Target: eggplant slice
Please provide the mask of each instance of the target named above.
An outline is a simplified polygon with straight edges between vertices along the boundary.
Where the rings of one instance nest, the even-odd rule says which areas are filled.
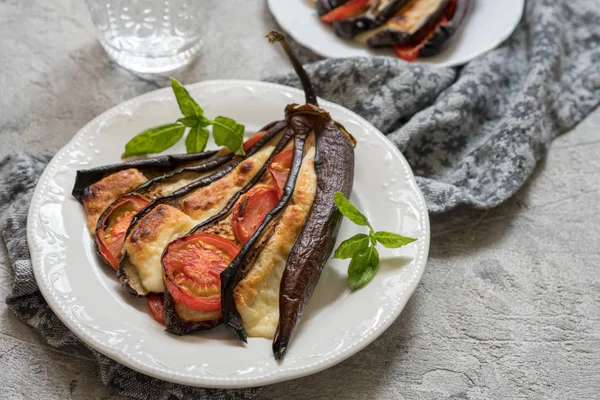
[[[309,78],[282,33],[273,31],[266,35],[271,42],[280,42],[300,79],[305,93],[306,105],[290,104],[285,109],[285,119],[268,125],[243,158],[221,151],[179,158],[173,156],[133,162],[84,171],[79,174],[73,194],[85,205],[89,220],[97,217],[96,232],[100,251],[114,256],[122,240],[121,258],[112,257],[111,265],[118,264],[117,275],[123,286],[132,296],[141,297],[164,292],[164,314],[167,332],[179,335],[211,328],[223,322],[234,335],[244,341],[250,336],[272,337],[275,358],[281,359],[285,354],[296,327],[320,277],[321,272],[333,249],[341,220],[333,195],[338,191],[350,196],[354,171],[354,138],[324,110],[320,108]],[[323,10],[331,9],[346,2],[341,0],[321,1]],[[238,229],[247,215],[250,229],[242,235]],[[385,9],[399,2],[387,1],[378,4]],[[255,203],[259,213],[253,214],[246,208]],[[257,193],[270,195],[251,202]],[[201,252],[207,252],[218,258],[211,258]]]
[[[75,183],[72,191],[72,195],[81,202],[89,187],[106,177],[117,172],[129,169],[135,169],[152,173],[162,172],[174,169],[213,157],[218,151],[207,151],[207,152],[187,154],[168,155],[135,160],[122,163],[98,167],[90,169],[77,171]]]
[[[408,44],[414,42],[426,31],[434,26],[444,14],[450,0],[410,0],[391,17],[386,23],[375,29],[357,35],[355,39],[362,43],[366,43],[370,47],[383,47]]]
[[[133,295],[142,297],[154,293],[161,293],[165,290],[162,280],[160,259],[163,251],[172,240],[186,234],[199,223],[209,220],[231,207],[231,199],[244,193],[249,183],[255,184],[266,167],[265,163],[281,150],[290,139],[290,135],[285,135],[286,123],[282,121],[274,125],[247,153],[245,157],[238,157],[214,172],[174,192],[153,200],[134,217],[128,229],[117,274],[123,286]]]
[[[107,264],[117,270],[123,244],[123,231],[113,232],[108,227],[115,214],[123,214],[121,209],[131,207],[131,203],[140,204],[140,199],[145,199],[147,204],[152,200],[173,192],[201,179],[211,172],[232,161],[234,153],[220,151],[211,158],[199,163],[181,168],[173,172],[148,180],[127,194],[116,199],[111,205],[107,207],[98,220],[95,232],[95,238],[96,250],[100,258]],[[116,228],[128,228],[136,214],[129,212],[126,218],[122,216]],[[274,122],[261,129],[257,135],[268,132],[270,128],[276,126],[278,122]],[[247,150],[251,151],[254,146],[250,144]],[[123,202],[123,198],[129,198],[130,202]],[[88,218],[94,218],[89,213]],[[109,176],[106,180],[114,179]]]
[[[442,24],[436,29],[419,52],[419,56],[426,57],[434,56],[446,48],[459,31],[462,26],[469,9],[471,1],[469,0],[456,0],[456,7],[446,24]]]
[[[322,269],[333,250],[341,218],[333,199],[333,193],[340,191],[349,196],[352,187],[354,164],[354,139],[340,124],[332,120],[327,112],[319,108],[311,83],[301,65],[296,59],[283,34],[272,31],[268,36],[271,42],[281,42],[301,80],[306,96],[307,104],[300,106],[294,104],[286,106],[286,119],[295,136],[294,155],[291,172],[286,183],[284,194],[279,204],[267,215],[254,235],[245,245],[230,266],[221,273],[222,306],[224,322],[229,330],[242,340],[247,341],[246,326],[251,327],[253,335],[276,337],[273,346],[275,358],[280,359],[284,356],[294,331],[319,279]],[[257,258],[247,256],[255,244],[260,243],[271,221],[286,210],[296,187],[303,160],[305,146],[310,135],[314,135],[314,164],[308,167],[315,176],[314,191],[306,190],[303,196],[312,196],[307,214],[299,216],[304,225],[297,237],[293,237],[290,255],[281,255],[286,259],[281,280],[277,283],[278,271],[263,271],[266,265],[258,263],[258,272],[254,275]],[[262,294],[265,300],[256,300],[255,290],[259,288],[273,292]],[[290,236],[294,236],[294,229],[284,225],[281,230],[291,230]],[[260,247],[262,252],[268,247],[268,243]],[[250,320],[258,314],[258,321]],[[248,320],[244,322],[241,310]],[[278,304],[272,300],[273,296],[278,299]],[[252,306],[249,302],[253,302],[259,306]],[[274,235],[268,235],[270,241]],[[273,319],[279,321],[276,326]],[[267,260],[274,261],[266,255]]]
[[[364,13],[358,16],[336,21],[334,21],[332,25],[335,31],[338,36],[346,39],[350,39],[363,32],[372,30],[382,25],[396,14],[396,12],[406,5],[409,0],[381,0]]]

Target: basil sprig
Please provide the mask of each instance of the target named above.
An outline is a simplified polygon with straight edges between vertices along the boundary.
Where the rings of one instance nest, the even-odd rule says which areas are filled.
[[[178,119],[175,123],[164,125],[146,130],[137,135],[126,144],[122,158],[135,155],[159,153],[172,146],[182,138],[187,128],[189,129],[185,142],[187,153],[195,153],[204,151],[206,147],[210,133],[207,127],[212,126],[213,139],[217,145],[226,147],[231,151],[239,155],[244,155],[243,142],[245,126],[228,117],[218,115],[213,121],[204,116],[204,111],[190,95],[183,85],[175,79],[171,77],[171,86],[183,117]]]
[[[373,279],[379,268],[379,254],[376,247],[378,243],[388,248],[398,248],[418,240],[415,238],[407,237],[390,232],[382,231],[375,231],[368,220],[341,192],[337,192],[334,196],[335,203],[341,214],[357,225],[369,227],[369,234],[359,233],[342,242],[335,251],[334,258],[343,259],[352,258],[348,267],[348,284],[351,290],[356,290],[362,288]]]

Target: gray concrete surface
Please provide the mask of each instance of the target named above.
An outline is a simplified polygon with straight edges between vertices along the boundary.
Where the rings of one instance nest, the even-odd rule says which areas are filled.
[[[398,321],[368,348],[338,366],[310,377],[266,387],[260,399],[502,399],[594,399],[600,391],[600,267],[600,177],[600,109],[594,113],[572,131],[556,140],[549,154],[525,188],[506,204],[489,212],[462,210],[432,220],[433,237],[430,258],[423,280]],[[136,76],[110,63],[94,37],[93,29],[82,1],[36,1],[0,0],[0,157],[16,151],[53,152],[59,149],[75,132],[96,115],[122,101],[164,85],[164,80]],[[48,399],[117,399],[99,381],[95,364],[91,360],[73,357],[44,345],[37,334],[21,324],[0,301],[0,399]],[[213,78],[239,78],[258,79],[268,74],[288,71],[288,64],[261,37],[274,24],[262,0],[232,3],[207,1],[208,42],[232,44],[206,47],[196,64],[174,75],[186,83]],[[0,298],[4,298],[13,280],[4,264],[4,248],[0,253]]]

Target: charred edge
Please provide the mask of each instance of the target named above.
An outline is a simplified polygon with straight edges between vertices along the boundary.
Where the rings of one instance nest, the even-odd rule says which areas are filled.
[[[171,193],[153,200],[137,214],[133,218],[129,226],[125,236],[127,238],[133,229],[142,218],[158,205],[173,201],[179,197],[187,194],[194,190],[208,185],[220,179],[232,171],[238,165],[243,161],[253,155],[277,135],[288,123],[284,121],[280,121],[273,126],[246,154],[244,157],[234,158],[232,162],[216,172],[210,175],[183,187]]]
[[[470,0],[458,0],[454,14],[451,20],[446,24],[438,27],[432,36],[419,52],[419,56],[426,57],[434,56],[446,48],[462,27],[465,18],[470,6]]]
[[[376,28],[382,25],[393,16],[398,11],[411,0],[394,0],[378,13],[374,14],[365,14],[341,20],[335,21],[332,24],[336,34],[341,37],[346,39],[350,39],[362,32],[368,31]]]
[[[191,172],[199,173],[208,172],[223,165],[228,162],[234,157],[234,153],[230,153],[208,161],[199,165],[185,167],[181,169],[165,175],[159,176],[155,178],[149,180],[138,187],[130,193],[138,193],[156,184],[184,173]]]
[[[330,121],[322,126],[316,126],[316,140],[315,171],[317,178],[317,192],[301,233],[296,240],[287,260],[280,286],[279,305],[280,312],[278,325],[273,343],[273,352],[276,359],[283,359],[300,318],[317,284],[323,268],[333,249],[342,217],[333,201],[334,192],[340,191],[349,196],[352,186],[353,176],[354,154],[351,142],[343,140],[345,133],[340,131],[334,121]]]
[[[294,134],[293,130],[288,127],[284,135],[278,143],[275,148],[266,161],[249,183],[244,186],[241,190],[234,194],[221,211],[195,227],[191,230],[189,234],[193,234],[206,227],[218,221],[229,213],[239,198],[250,190],[258,183],[265,173],[275,156],[281,152],[290,141]]]
[[[322,16],[326,14],[336,8],[348,2],[350,0],[318,0],[316,4],[316,9],[319,16]]]
[[[282,198],[275,208],[268,213],[263,220],[256,231],[242,248],[229,267],[224,270],[221,274],[221,295],[223,315],[224,322],[229,330],[237,337],[241,340],[246,341],[247,336],[242,324],[241,318],[235,304],[233,292],[238,283],[241,281],[246,270],[247,262],[246,255],[260,237],[265,229],[269,224],[287,205],[291,199],[302,162],[304,151],[304,145],[309,132],[303,131],[295,136],[294,143],[294,152],[289,176],[285,185]]]
[[[119,265],[116,272],[117,278],[120,282],[122,287],[130,296],[139,298],[146,297],[152,293],[141,294],[130,285],[128,277],[126,271],[126,267],[124,261],[127,256],[126,251],[122,251],[122,256],[119,262]]]
[[[451,0],[440,0],[438,7],[430,14],[424,17],[417,29],[413,33],[392,29],[385,29],[375,35],[367,40],[367,45],[374,48],[398,45],[408,45],[413,43],[416,44],[423,40],[425,36],[437,23],[443,15],[450,1]]]
[[[294,52],[284,34],[278,31],[271,31],[266,36],[270,43],[280,42],[300,80],[305,94],[306,103],[318,106],[317,98],[314,91],[312,84],[306,72],[294,53]]]
[[[84,170],[77,171],[75,182],[72,192],[72,194],[77,200],[81,202],[87,188],[109,174],[130,168],[164,170],[176,168],[190,162],[197,161],[209,158],[215,155],[217,151],[209,151],[201,153],[170,155],[130,161],[122,163],[105,166]]]
[[[174,301],[167,289],[165,289],[164,296],[164,316],[166,328],[165,331],[175,335],[182,336],[197,331],[210,329],[220,324],[223,320],[218,320],[195,322],[185,322],[180,319],[177,314]]]

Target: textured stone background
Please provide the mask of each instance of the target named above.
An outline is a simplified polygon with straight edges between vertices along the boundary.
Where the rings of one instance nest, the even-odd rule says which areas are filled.
[[[600,267],[600,177],[600,109],[572,131],[555,141],[547,159],[537,169],[529,184],[506,204],[490,212],[463,210],[433,219],[431,255],[423,280],[399,320],[367,349],[339,365],[317,375],[264,388],[260,399],[435,399],[440,398],[473,399],[525,398],[532,399],[596,399],[600,390]],[[122,101],[165,85],[165,80],[136,76],[112,64],[94,38],[94,31],[82,1],[38,1],[0,0],[0,157],[15,151],[53,152],[61,148],[76,131],[95,116]],[[37,334],[21,324],[0,301],[0,399],[117,399],[98,380],[95,364],[89,359],[75,358],[44,345]],[[263,0],[224,2],[204,0],[207,4],[207,41],[230,46],[207,46],[198,60],[189,68],[174,75],[185,83],[218,78],[256,79],[289,70],[288,63],[261,38],[274,25]],[[4,248],[0,252],[0,298],[4,298],[13,279],[4,266]]]

